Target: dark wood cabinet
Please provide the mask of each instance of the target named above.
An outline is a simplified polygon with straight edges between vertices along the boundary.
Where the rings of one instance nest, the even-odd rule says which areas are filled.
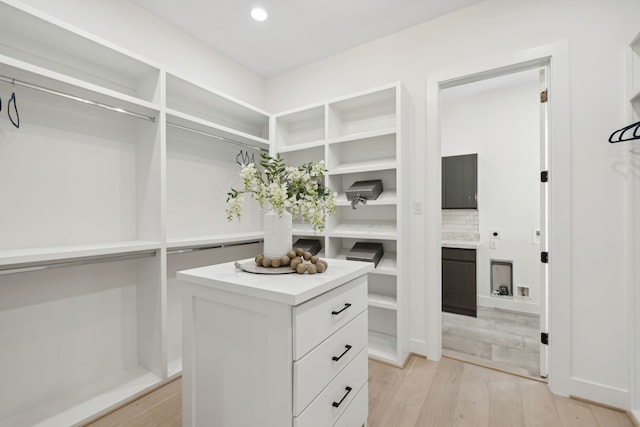
[[[447,248],[442,248],[442,311],[476,317],[477,313],[476,266],[476,249]]]
[[[477,209],[477,154],[469,154],[467,155],[450,156],[442,158],[442,209]]]

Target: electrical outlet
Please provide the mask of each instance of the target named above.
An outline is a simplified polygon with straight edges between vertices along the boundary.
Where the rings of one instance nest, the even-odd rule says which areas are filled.
[[[498,230],[494,229],[489,231],[489,235],[491,239],[500,239],[501,237],[501,232]]]
[[[414,214],[422,214],[423,212],[423,202],[421,201],[414,201],[413,204],[413,210]]]
[[[497,244],[498,246],[497,239],[494,238],[490,238],[490,249],[497,249]]]

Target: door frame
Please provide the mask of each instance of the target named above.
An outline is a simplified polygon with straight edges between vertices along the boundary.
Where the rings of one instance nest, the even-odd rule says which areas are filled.
[[[548,306],[550,346],[549,351],[549,386],[556,393],[568,395],[571,388],[571,246],[571,200],[570,196],[571,168],[569,42],[560,42],[521,51],[478,60],[434,72],[427,77],[426,90],[426,151],[425,166],[427,173],[424,200],[441,201],[440,91],[445,88],[536,67],[548,67],[549,121],[549,216],[548,243],[549,259]],[[439,202],[425,211],[426,247],[425,338],[425,355],[432,360],[439,360],[441,356],[441,227],[441,211]]]

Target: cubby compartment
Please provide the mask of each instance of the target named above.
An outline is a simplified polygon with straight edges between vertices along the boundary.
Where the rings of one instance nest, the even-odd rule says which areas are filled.
[[[356,95],[351,97],[333,102],[328,105],[328,130],[330,139],[378,131],[385,129],[394,130],[396,126],[396,99],[397,85],[379,90]]]
[[[18,87],[15,91],[21,126],[17,128],[8,120],[0,119],[0,192],[3,198],[3,208],[0,212],[0,248],[4,255],[11,255],[7,251],[69,246],[104,244],[116,245],[134,241],[159,241],[161,236],[160,205],[160,133],[156,123],[107,110],[46,93]],[[15,90],[11,84],[0,82],[0,92],[5,99]],[[17,70],[0,64],[0,73]]]
[[[317,255],[321,258],[327,257],[325,247],[325,239],[324,237],[311,234],[294,234],[292,237],[292,248],[296,248],[294,244],[298,239],[312,239],[319,240],[320,244],[320,250]]]
[[[376,274],[370,274],[368,277],[368,297],[370,306],[392,310],[397,310],[397,301],[396,276]]]
[[[372,275],[382,275],[397,276],[397,242],[394,240],[385,240],[361,238],[352,238],[330,237],[329,242],[327,256],[328,258],[346,259],[347,254],[356,242],[373,242],[382,244],[384,253],[376,268],[369,274]]]
[[[223,132],[226,137],[244,136],[268,144],[269,132],[269,115],[249,105],[233,99],[213,89],[190,82],[171,74],[167,74],[166,80],[167,90],[167,107],[173,116],[188,119],[194,122],[206,125],[212,129]],[[183,122],[178,124],[185,126]]]
[[[0,14],[3,18],[3,24],[0,28],[0,55],[18,60],[37,68],[42,68],[61,75],[149,102],[159,102],[159,69],[129,55],[106,46],[88,37],[81,37],[76,33],[18,8],[5,3],[0,3]]]
[[[331,189],[337,193],[336,206],[351,206],[351,202],[346,198],[346,190],[350,188],[355,182],[360,181],[381,180],[383,190],[376,200],[368,200],[366,205],[370,206],[381,205],[395,205],[397,202],[397,189],[396,191],[397,176],[395,168],[387,170],[381,170],[347,174],[342,174],[330,175],[328,178],[328,184]]]
[[[325,138],[325,105],[319,105],[319,106],[282,114],[275,116],[275,141],[278,151],[282,152],[301,147],[314,144],[323,145]]]
[[[397,311],[373,306],[369,306],[369,338],[368,342],[369,350],[369,356],[376,359],[393,363],[397,363],[398,341],[397,334],[398,327],[397,322]]]
[[[348,141],[331,143],[328,146],[328,159],[327,164],[332,174],[343,173],[349,173],[374,170],[382,170],[396,168],[396,132],[386,132],[379,135],[369,137],[354,139]]]
[[[350,206],[338,206],[334,215],[330,218],[328,230],[329,236],[334,237],[372,238],[383,239],[397,239],[396,206],[392,205],[359,205],[357,209],[354,209]]]
[[[197,240],[205,244],[207,239],[213,239],[222,234],[229,238],[260,234],[262,230],[263,211],[259,209],[257,202],[249,195],[242,196],[245,200],[241,220],[228,221],[225,212],[227,194],[231,188],[242,190],[241,167],[238,163],[240,152],[259,162],[261,151],[223,142],[193,132],[167,127],[167,178],[166,182],[167,202],[167,236],[170,246],[175,246],[180,242]]]
[[[241,244],[230,244],[224,247],[208,249],[204,248],[179,249],[169,250],[167,262],[167,346],[168,376],[182,372],[182,292],[184,285],[176,279],[176,272],[183,270],[237,260],[254,257],[262,252],[262,243],[249,242]]]
[[[0,275],[0,340],[3,344],[0,353],[0,364],[4,367],[0,397],[0,426],[36,425],[49,426],[71,425],[158,383],[163,375],[160,323],[161,303],[160,255],[153,251],[136,259],[86,264],[70,267]]]
[[[324,160],[324,146],[319,146],[317,147],[309,148],[281,153],[280,154],[283,159],[284,159],[287,166],[297,167],[307,163],[312,162],[317,163]]]

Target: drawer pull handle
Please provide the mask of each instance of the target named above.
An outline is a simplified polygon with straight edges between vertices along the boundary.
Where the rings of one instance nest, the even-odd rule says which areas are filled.
[[[348,395],[352,390],[352,388],[348,386],[346,387],[345,388],[346,392],[345,394],[339,402],[333,402],[332,405],[337,408],[338,407],[339,407]]]
[[[341,313],[345,310],[349,308],[352,304],[350,303],[345,303],[343,308],[338,311],[332,311],[331,314],[333,315],[337,315]]]
[[[338,361],[353,347],[350,345],[345,345],[346,350],[339,356],[333,356],[332,359],[334,361]]]

